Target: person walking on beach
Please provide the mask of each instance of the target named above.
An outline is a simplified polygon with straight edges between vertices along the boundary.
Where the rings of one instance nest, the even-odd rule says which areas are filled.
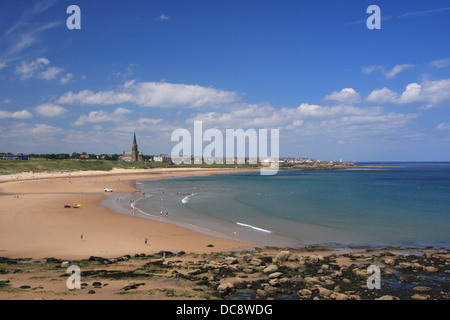
[[[84,240],[83,239],[83,233],[81,233],[80,237],[80,241]]]
[[[148,243],[148,239],[146,236],[144,239],[145,245],[149,244]]]

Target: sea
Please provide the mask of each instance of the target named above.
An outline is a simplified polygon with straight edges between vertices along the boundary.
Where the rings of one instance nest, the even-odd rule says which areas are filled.
[[[138,182],[139,193],[130,200],[135,215],[176,224],[204,233],[247,242],[260,246],[289,247],[328,246],[337,248],[360,247],[380,247],[397,246],[403,248],[416,248],[429,247],[450,248],[450,162],[387,162],[383,163],[354,163],[359,169],[345,170],[280,171],[274,176],[264,176],[256,172],[150,180]]]

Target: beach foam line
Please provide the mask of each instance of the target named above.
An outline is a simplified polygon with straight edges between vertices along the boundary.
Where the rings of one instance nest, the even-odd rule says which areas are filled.
[[[192,193],[194,194],[189,195],[182,199],[182,203],[185,204],[189,202],[190,197],[196,195],[196,193]]]
[[[235,223],[241,226],[248,227],[258,231],[266,232],[267,233],[271,233],[271,231],[269,230],[264,229],[260,228],[250,225],[238,222]]]

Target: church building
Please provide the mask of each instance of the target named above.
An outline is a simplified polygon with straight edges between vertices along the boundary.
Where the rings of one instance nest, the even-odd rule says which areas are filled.
[[[123,152],[123,155],[119,157],[119,161],[125,161],[132,162],[143,161],[143,156],[142,152],[138,151],[138,146],[136,140],[136,136],[134,133],[134,137],[131,151],[127,152]]]

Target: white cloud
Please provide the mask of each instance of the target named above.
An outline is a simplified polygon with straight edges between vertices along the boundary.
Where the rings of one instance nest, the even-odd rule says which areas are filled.
[[[64,70],[62,69],[57,67],[51,66],[53,67],[49,67],[47,70],[40,73],[39,77],[48,81],[49,80],[55,79],[58,74]]]
[[[422,108],[429,108],[437,106],[444,103],[450,103],[450,79],[442,79],[433,81],[426,80],[421,83],[411,83],[407,85],[405,91],[400,96],[396,93],[387,88],[379,89],[372,91],[366,99],[367,102],[380,103],[396,103],[400,104],[421,103],[426,103]]]
[[[36,113],[42,116],[47,117],[55,117],[60,116],[66,113],[67,111],[68,110],[58,105],[51,104],[49,103],[50,104],[45,104],[35,107],[35,109]]]
[[[3,62],[0,62],[0,70],[4,68],[6,68],[7,64]]]
[[[398,101],[400,103],[426,103],[425,108],[434,107],[440,104],[450,102],[450,79],[442,79],[440,80],[430,81],[428,80],[424,81],[420,84],[414,83],[409,84],[406,89],[402,94]]]
[[[450,65],[450,58],[445,58],[447,59],[434,60],[430,62],[430,65],[435,68],[439,69],[444,68]]]
[[[158,17],[159,20],[166,21],[171,19],[169,16],[162,14]]]
[[[34,135],[53,135],[60,131],[61,129],[50,126],[46,124],[34,124],[30,129],[30,133]]]
[[[366,99],[366,102],[377,103],[394,103],[397,101],[398,97],[397,93],[396,93],[385,87],[381,89],[379,89],[373,90]]]
[[[73,74],[69,73],[67,73],[66,76],[65,76],[60,79],[60,83],[64,85],[65,84],[66,84],[73,79]]]
[[[199,108],[208,106],[213,107],[219,107],[224,104],[234,102],[239,99],[238,95],[234,92],[224,91],[209,87],[204,87],[196,85],[176,84],[160,82],[145,82],[137,83],[134,81],[129,81],[116,90],[94,92],[90,90],[84,90],[77,93],[68,92],[59,98],[57,102],[62,104],[95,105],[112,105],[116,104],[131,103],[143,107],[151,107],[172,108],[176,107]]]
[[[450,7],[445,7],[447,8],[442,8],[426,10],[413,12],[408,12],[397,17],[399,18],[416,17],[434,13],[438,12],[449,11],[450,9]]]
[[[55,79],[57,75],[61,73],[63,69],[55,66],[51,66],[50,62],[47,58],[41,57],[30,62],[22,61],[21,64],[17,65],[15,71],[16,74],[19,75],[21,80],[25,80],[31,78],[35,75],[39,78],[49,81]],[[71,74],[67,74],[66,78],[68,77],[67,81],[71,79]],[[60,81],[63,82],[63,80]]]
[[[88,115],[84,115],[80,116],[78,120],[72,124],[76,126],[81,126],[87,123],[110,122],[121,122],[126,121],[125,115],[132,113],[130,110],[120,107],[115,110],[115,111],[111,112],[107,112],[102,110],[98,111],[91,111]]]
[[[408,68],[411,68],[415,66],[411,64],[403,64],[401,65],[397,65],[389,71],[388,70],[385,74],[386,78],[390,79],[392,78],[399,73]]]
[[[263,128],[269,129],[274,128],[281,129],[285,137],[302,137],[325,136],[330,139],[357,138],[361,136],[384,134],[404,128],[412,121],[417,118],[419,114],[388,113],[380,107],[362,108],[347,105],[327,106],[313,105],[304,103],[296,108],[287,108],[277,109],[269,105],[251,105],[239,104],[227,112],[214,112],[198,113],[186,121],[189,125],[196,121],[202,121],[204,128],[211,127],[223,130],[230,128],[236,129],[240,128],[245,129],[252,128],[256,129]]]
[[[13,101],[11,98],[6,98],[8,99],[4,99],[0,101],[0,104],[7,104]]]
[[[28,119],[33,117],[32,113],[26,110],[11,112],[0,110],[0,119],[6,119],[10,118],[15,119]]]
[[[340,102],[340,103],[351,104],[359,102],[361,100],[360,95],[360,94],[356,92],[353,88],[345,88],[338,92],[334,91],[334,92],[324,98],[324,100],[328,100]]]
[[[436,129],[441,130],[450,130],[450,122],[446,122],[448,123],[440,123],[436,128]]]
[[[376,65],[370,66],[363,68],[363,72],[368,74],[378,70],[378,71],[382,72],[387,79],[390,79],[394,77],[399,73],[408,68],[411,68],[415,66],[412,64],[400,64],[402,65],[398,65],[394,66],[391,70],[386,70],[386,68],[382,66],[378,66]]]
[[[28,63],[24,61],[22,61],[22,63],[16,67],[15,73],[19,75],[20,75],[21,79],[24,80],[30,78],[34,75],[34,73],[46,66],[50,64],[49,60],[45,58],[38,58]]]

